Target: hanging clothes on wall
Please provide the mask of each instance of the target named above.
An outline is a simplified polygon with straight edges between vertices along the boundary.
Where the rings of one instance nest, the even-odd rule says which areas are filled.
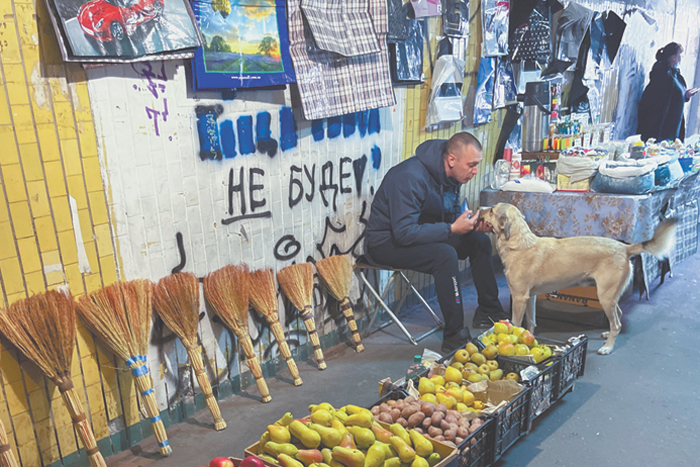
[[[409,19],[408,37],[404,42],[390,43],[388,46],[392,80],[395,85],[413,85],[422,83],[424,78],[423,75],[424,28],[424,22],[413,19]]]
[[[490,121],[492,111],[494,76],[494,70],[493,59],[482,57],[480,61],[477,79],[477,86],[475,100],[473,121],[474,125],[486,124]]]
[[[527,60],[533,60],[542,63],[546,63],[551,53],[551,39],[550,2],[562,9],[561,5],[555,0],[530,0],[522,2],[515,2],[511,5],[510,20],[509,52],[512,60],[518,61]]]
[[[386,36],[388,31],[388,12],[386,0],[338,0],[308,3],[304,0],[289,0],[287,6],[290,51],[297,79],[297,86],[304,116],[308,120],[320,119],[395,105],[396,101],[391,82]],[[352,11],[359,11],[359,5],[366,9],[367,15],[357,15],[371,20],[371,27],[379,51],[350,56],[323,49],[316,39],[320,38],[324,45],[327,37],[315,36],[310,25],[305,26],[304,4],[313,6],[307,12],[306,17],[319,17],[321,13],[336,9],[352,7]],[[347,33],[347,39],[351,42],[359,39],[361,43],[345,45],[346,49],[334,44],[323,46],[348,52],[371,49],[372,42],[365,22],[359,20],[355,28],[360,31],[362,38],[356,38]],[[326,27],[319,34],[331,33]]]
[[[372,19],[369,12],[369,0],[301,0],[301,11],[312,33],[314,41],[319,49],[339,54],[348,57],[380,52],[379,43],[372,24]]]
[[[443,33],[448,36],[459,38],[463,37],[469,34],[469,5],[462,0],[443,0]]]
[[[409,37],[411,25],[410,21],[415,19],[415,13],[412,4],[409,2],[404,4],[402,0],[388,0],[388,27],[387,42],[391,44],[406,41]]]
[[[579,51],[584,37],[589,30],[589,26],[595,12],[576,3],[572,2],[563,10],[557,24],[557,42],[555,58],[561,61],[576,61],[579,56]]]
[[[508,52],[508,36],[509,22],[510,0],[482,0],[481,8],[482,10],[482,29],[483,33],[482,56],[487,57],[506,55]]]

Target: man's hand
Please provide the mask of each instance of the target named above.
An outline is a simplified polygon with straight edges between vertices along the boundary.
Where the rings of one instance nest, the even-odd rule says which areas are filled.
[[[690,88],[692,89],[688,89],[685,94],[685,98],[686,100],[689,99],[700,91],[700,88]]]
[[[489,233],[493,232],[493,226],[482,218],[478,216],[478,220],[475,226],[474,230],[481,232]]]
[[[479,216],[472,216],[472,211],[466,209],[451,225],[451,233],[458,235],[473,231],[475,227],[480,220]]]

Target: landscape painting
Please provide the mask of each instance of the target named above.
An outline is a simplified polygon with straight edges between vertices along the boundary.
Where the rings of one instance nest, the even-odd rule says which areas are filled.
[[[203,37],[203,47],[196,52],[194,61],[195,79],[195,89],[226,89],[246,87],[257,87],[286,84],[295,80],[290,58],[286,23],[285,0],[212,0],[206,2],[196,1],[192,3],[194,13]]]

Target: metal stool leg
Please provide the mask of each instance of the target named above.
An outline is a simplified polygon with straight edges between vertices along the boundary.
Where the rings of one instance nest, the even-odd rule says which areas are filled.
[[[400,271],[401,276],[414,293],[420,300],[425,307],[429,312],[439,327],[442,328],[444,327],[444,322],[436,314],[432,309],[427,302],[422,296],[415,288],[402,271]]]
[[[394,273],[389,279],[383,293],[382,293],[381,297],[378,297],[371,314],[371,319],[369,324],[365,332],[364,337],[369,337],[373,326],[380,309],[380,304],[383,304],[390,286],[395,280],[396,273]],[[368,287],[373,293],[377,297],[378,295],[374,289],[369,283],[364,274],[364,272],[360,271],[360,275],[363,280]],[[380,326],[378,330],[386,326],[388,322]],[[375,281],[377,276],[375,269]]]
[[[379,302],[384,309],[389,315],[392,321],[398,325],[401,330],[409,340],[412,345],[417,345],[417,341],[413,337],[398,318],[392,311],[385,303],[380,296],[368,281],[365,276],[364,273],[360,272],[360,276],[367,286],[370,291],[375,297]]]

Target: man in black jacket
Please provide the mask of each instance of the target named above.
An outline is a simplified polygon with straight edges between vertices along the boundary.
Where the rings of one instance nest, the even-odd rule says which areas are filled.
[[[492,228],[467,209],[461,213],[459,197],[460,186],[473,178],[482,159],[482,146],[471,133],[461,132],[446,140],[430,140],[419,145],[414,156],[389,169],[375,195],[366,231],[365,254],[372,261],[380,265],[423,272],[433,276],[439,303],[445,322],[442,351],[448,353],[464,345],[470,338],[469,328],[464,326],[461,290],[457,276],[459,259],[469,258],[472,275],[477,291],[479,305],[475,313],[473,327],[486,327],[496,320],[509,318],[498,300],[498,289],[491,262],[492,249],[490,239],[485,233]]]

